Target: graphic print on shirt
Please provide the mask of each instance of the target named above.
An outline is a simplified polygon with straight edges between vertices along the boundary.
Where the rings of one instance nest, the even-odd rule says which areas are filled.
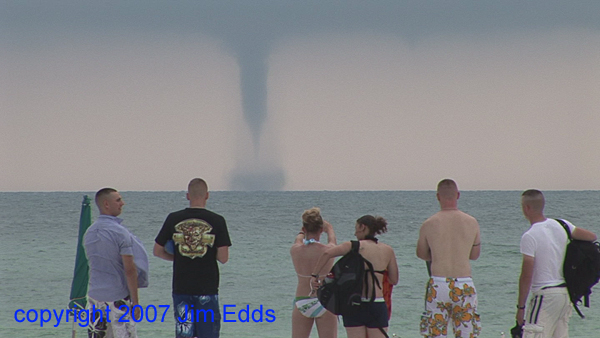
[[[213,230],[212,226],[205,221],[200,219],[187,219],[175,225],[175,232],[173,235],[173,240],[178,247],[178,249],[181,255],[193,259],[197,257],[203,257],[206,253],[208,249],[208,246],[212,247],[215,240],[215,235],[208,233]]]

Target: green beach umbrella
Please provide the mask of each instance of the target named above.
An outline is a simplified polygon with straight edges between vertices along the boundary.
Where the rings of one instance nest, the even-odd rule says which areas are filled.
[[[76,257],[74,272],[72,283],[70,296],[69,309],[77,308],[84,309],[87,302],[86,298],[88,286],[89,274],[88,267],[88,262],[83,245],[83,238],[85,233],[91,224],[91,214],[90,198],[86,195],[84,195],[81,209]]]

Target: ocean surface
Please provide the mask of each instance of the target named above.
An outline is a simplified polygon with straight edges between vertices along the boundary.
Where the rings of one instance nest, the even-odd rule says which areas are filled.
[[[380,215],[388,220],[389,232],[379,237],[394,248],[400,268],[400,280],[393,293],[393,311],[389,332],[401,337],[419,337],[419,323],[427,275],[424,262],[414,255],[420,224],[439,208],[433,191],[379,191],[373,192],[322,191],[318,192],[211,192],[208,208],[223,215],[227,221],[233,245],[230,249],[230,261],[221,267],[220,303],[228,306],[227,322],[222,323],[221,337],[290,337],[292,302],[297,281],[289,254],[291,243],[301,227],[301,213],[312,206],[321,207],[324,218],[333,224],[339,242],[353,239],[354,221],[364,214]],[[2,234],[0,249],[0,338],[71,337],[72,321],[66,324],[64,316],[58,326],[54,317],[41,328],[39,319],[34,323],[15,321],[15,310],[30,311],[31,318],[42,309],[57,310],[65,309],[68,303],[75,258],[80,207],[84,194],[93,197],[94,192],[42,192],[10,193],[0,193],[0,230]],[[479,219],[482,235],[482,253],[480,259],[472,263],[473,276],[479,296],[479,308],[483,329],[481,337],[500,337],[502,331],[508,335],[514,321],[520,267],[519,238],[529,225],[520,212],[520,191],[462,191],[459,208]],[[151,256],[154,239],[168,213],[186,207],[185,192],[121,192],[126,204],[121,215],[125,225],[143,241],[150,256],[150,286],[140,291],[141,304],[152,314],[152,306],[159,311],[154,323],[144,319],[138,326],[139,337],[174,337],[174,321],[172,308],[162,317],[166,305],[171,306],[171,263]],[[553,191],[545,193],[547,201],[546,216],[566,218],[576,224],[600,234],[600,191]],[[581,320],[576,314],[571,318],[570,337],[596,338],[600,329],[600,286],[597,290],[591,297],[591,308],[582,308],[587,317]],[[274,311],[275,321],[260,321],[260,309]],[[254,313],[256,321],[242,322],[246,309]],[[77,327],[77,337],[86,337],[85,329]],[[340,322],[339,337],[347,337]],[[93,220],[99,214],[93,206]],[[318,337],[315,329],[310,337]]]

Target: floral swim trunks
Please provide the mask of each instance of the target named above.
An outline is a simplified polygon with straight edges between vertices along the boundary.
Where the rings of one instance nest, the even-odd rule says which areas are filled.
[[[481,331],[480,318],[477,312],[477,296],[474,284],[470,277],[458,278],[434,277],[428,280],[425,303],[425,311],[421,317],[421,322],[420,326],[421,334],[426,337],[447,337],[448,323],[452,323],[455,337],[478,337]]]
[[[136,323],[131,316],[131,312],[132,304],[129,297],[112,302],[104,302],[98,301],[88,296],[88,309],[90,312],[90,319],[88,329],[88,338],[103,338],[120,337],[137,338]],[[107,313],[109,317],[105,318]]]

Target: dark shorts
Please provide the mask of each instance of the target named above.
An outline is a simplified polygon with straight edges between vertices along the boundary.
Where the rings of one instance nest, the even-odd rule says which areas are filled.
[[[355,314],[343,316],[343,321],[344,327],[356,327],[365,326],[368,328],[384,328],[388,327],[388,314],[387,307],[385,302],[379,302],[364,302],[360,305],[359,309]]]
[[[218,295],[195,295],[173,294],[173,298],[175,311],[176,338],[183,338],[194,337],[203,338],[219,338],[220,327],[221,323],[221,317],[218,299]]]

